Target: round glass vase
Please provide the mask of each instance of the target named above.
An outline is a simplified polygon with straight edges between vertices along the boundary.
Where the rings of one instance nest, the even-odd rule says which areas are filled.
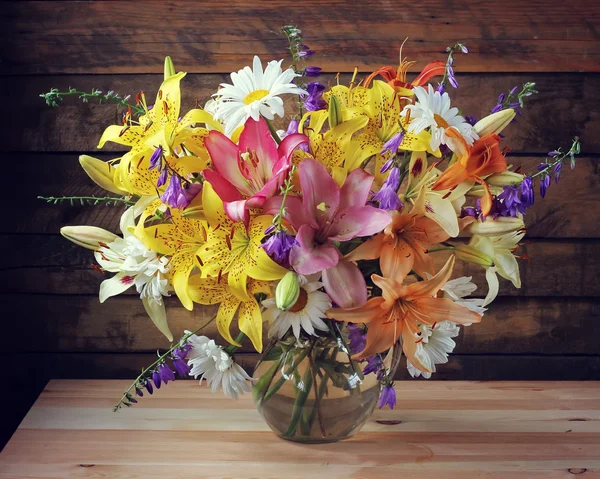
[[[313,337],[299,341],[292,337],[271,343],[264,353],[254,372],[254,377],[259,379],[254,386],[253,393],[255,404],[269,426],[276,434],[287,440],[305,443],[323,443],[340,441],[353,435],[361,428],[370,416],[377,402],[380,392],[380,384],[375,374],[363,375],[360,363],[350,360],[350,355],[342,340],[334,337]]]

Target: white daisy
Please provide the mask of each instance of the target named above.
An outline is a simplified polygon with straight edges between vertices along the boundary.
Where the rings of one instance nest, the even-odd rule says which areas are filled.
[[[192,346],[187,355],[190,368],[189,375],[197,379],[200,375],[200,384],[205,378],[214,393],[221,387],[226,395],[230,396],[237,400],[239,394],[246,392],[251,392],[252,388],[251,383],[252,379],[243,369],[240,365],[236,364],[231,356],[220,346],[206,336],[199,336],[193,335],[188,338],[187,342]],[[188,330],[185,334],[189,334]]]
[[[436,370],[436,364],[444,364],[448,362],[448,354],[454,350],[456,344],[452,338],[458,336],[460,329],[455,323],[448,321],[444,321],[435,324],[433,328],[421,323],[420,328],[422,340],[417,345],[416,357],[429,369],[434,373]],[[418,377],[422,375],[425,378],[429,379],[433,373],[427,372],[422,372],[407,361],[407,368],[412,377]]]
[[[441,288],[444,297],[451,299],[456,303],[482,316],[487,309],[483,307],[484,299],[480,298],[465,298],[476,290],[477,286],[471,282],[472,277],[460,277],[449,281]]]
[[[456,107],[450,107],[450,96],[446,93],[440,94],[429,84],[426,89],[423,87],[415,87],[413,90],[418,101],[412,105],[407,105],[400,114],[404,117],[410,112],[410,122],[407,128],[409,132],[417,134],[428,128],[432,136],[430,144],[431,149],[435,151],[443,144],[447,144],[447,139],[446,130],[449,128],[454,128],[462,135],[468,145],[472,145],[479,137],[470,124],[466,122],[465,118],[459,115]]]
[[[295,304],[289,310],[285,311],[278,309],[275,298],[266,299],[261,303],[266,309],[263,313],[263,318],[270,323],[269,336],[271,337],[276,335],[281,338],[292,328],[294,336],[299,340],[301,328],[307,333],[315,336],[315,329],[327,331],[328,327],[321,318],[325,318],[325,312],[331,308],[332,304],[331,300],[327,294],[318,290],[323,287],[323,283],[316,281],[311,282],[304,276],[298,274],[298,281],[300,288],[300,294]]]
[[[283,60],[269,62],[264,72],[259,58],[255,56],[253,62],[253,69],[247,66],[237,72],[231,73],[232,84],[221,83],[221,88],[214,96],[220,98],[214,117],[225,124],[225,134],[230,135],[250,117],[257,121],[261,115],[270,120],[274,119],[275,115],[282,117],[284,113],[284,104],[279,95],[286,94],[305,95],[305,91],[292,83],[293,79],[298,76],[291,67],[283,72],[281,66]]]

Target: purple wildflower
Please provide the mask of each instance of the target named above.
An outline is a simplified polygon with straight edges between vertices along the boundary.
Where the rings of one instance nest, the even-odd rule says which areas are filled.
[[[472,115],[468,116],[466,116],[464,117],[467,123],[473,126],[478,122],[478,118]]]
[[[160,389],[161,385],[161,377],[158,371],[154,371],[152,374],[152,380],[156,389]]]
[[[166,383],[167,385],[169,380],[174,381],[175,381],[175,376],[173,371],[168,367],[166,363],[163,363],[158,366],[158,373],[160,376],[161,381],[166,385]]]
[[[449,83],[455,88],[458,88],[458,82],[456,78],[455,77],[453,68],[449,65],[448,64],[447,71],[447,75]]]
[[[298,52],[298,56],[301,57],[308,57],[314,55],[316,52],[313,50],[305,50],[307,51],[302,51]]]
[[[502,110],[503,109],[503,105],[502,104],[498,104],[492,108],[491,113],[496,113]]]
[[[140,388],[136,386],[135,388],[135,392],[137,396],[142,397],[143,397],[143,392]]]
[[[530,207],[534,204],[534,193],[533,180],[529,177],[525,177],[520,185],[521,193],[521,200],[526,209]]]
[[[497,209],[499,216],[504,216],[517,217],[518,214],[525,214],[526,208],[523,204],[520,197],[520,190],[515,186],[504,185],[503,188],[503,192],[498,195],[497,200],[502,200],[497,203]]]
[[[366,334],[363,328],[352,323],[348,323],[349,337],[349,347],[352,354],[355,354],[360,352],[365,348],[366,344]]]
[[[550,175],[546,175],[541,179],[540,184],[540,195],[543,199],[545,197],[547,189],[550,185],[551,181]]]
[[[388,384],[383,387],[380,397],[378,408],[381,409],[387,405],[392,409],[396,406],[396,393],[393,384]]]
[[[502,104],[505,98],[505,94],[503,93],[501,93],[498,98],[497,102],[498,104]]]
[[[558,183],[560,179],[561,170],[562,168],[562,163],[560,162],[556,164],[554,168],[555,183]]]
[[[399,147],[402,142],[404,135],[402,131],[393,136],[384,144],[383,148],[380,153],[382,155],[389,151],[393,154],[397,152]]]
[[[374,372],[378,372],[382,367],[383,366],[380,358],[377,354],[368,358],[367,359],[367,365],[364,367],[363,372],[366,375]]]
[[[518,86],[516,86],[512,88],[509,93],[511,96],[515,94],[517,92],[518,88]]]
[[[161,196],[161,200],[165,203],[172,207],[179,208],[183,208],[188,205],[181,183],[181,178],[177,174],[173,174],[170,178],[169,184],[166,190]]]
[[[289,254],[292,248],[297,243],[296,238],[281,230],[276,232],[265,241],[262,245],[263,248],[269,257],[274,261],[285,268],[290,268],[289,259]]]
[[[190,349],[192,349],[192,345],[186,342],[181,346],[173,350],[173,357],[176,358],[183,360],[187,358],[187,355]]]
[[[149,169],[153,169],[161,167],[160,166],[163,154],[163,149],[160,145],[159,147],[157,147],[153,153],[150,158],[150,164]]]
[[[469,52],[468,48],[465,45],[461,44],[460,47],[461,52],[465,54],[468,54]]]
[[[316,77],[320,75],[322,70],[322,68],[315,66],[310,66],[305,68],[305,75],[309,77]]]
[[[390,170],[394,165],[395,163],[393,158],[388,160],[387,160],[381,168],[380,171],[381,174],[383,174]]]
[[[163,186],[166,182],[168,178],[168,169],[166,168],[164,168],[161,172],[158,179],[157,184],[158,188],[159,187]]]
[[[521,106],[520,102],[512,102],[508,104],[508,107],[512,109],[515,109]]]
[[[439,93],[440,93],[441,96],[445,91],[445,88],[443,84],[441,83],[439,83],[438,86],[435,91]]]
[[[322,99],[322,95],[326,87],[317,82],[312,82],[307,85],[308,96],[304,102],[304,106],[305,110],[310,111],[314,111],[321,110],[326,108],[326,102]]]
[[[152,381],[146,380],[144,384],[144,386],[150,395],[154,394],[153,393]]]
[[[400,171],[398,167],[392,168],[388,177],[382,186],[379,192],[373,196],[372,201],[379,202],[379,208],[385,210],[401,210],[404,206],[397,193],[400,181]]]
[[[190,368],[186,362],[179,358],[175,358],[173,361],[173,365],[177,373],[183,378],[187,377],[189,374]]]

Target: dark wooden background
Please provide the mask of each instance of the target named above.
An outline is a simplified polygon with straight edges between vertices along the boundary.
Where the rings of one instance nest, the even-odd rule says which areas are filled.
[[[519,292],[503,281],[500,295],[481,324],[464,330],[448,365],[439,367],[438,379],[600,379],[600,283],[600,210],[598,200],[600,173],[600,1],[559,2],[510,0],[501,2],[436,0],[379,2],[313,1],[305,2],[224,0],[215,2],[179,1],[11,1],[0,3],[0,91],[3,114],[0,149],[3,206],[0,227],[0,303],[3,308],[0,339],[0,382],[9,392],[2,395],[5,430],[12,428],[48,378],[131,378],[155,356],[155,349],[168,345],[146,317],[139,299],[128,294],[99,305],[96,292],[103,277],[91,269],[92,255],[63,239],[57,232],[62,225],[89,224],[117,231],[121,208],[52,206],[37,200],[35,196],[101,194],[79,167],[78,154],[87,153],[106,159],[118,156],[119,146],[97,152],[96,145],[105,126],[118,121],[118,110],[112,105],[84,104],[74,98],[53,110],[37,95],[53,87],[112,90],[124,95],[144,90],[152,99],[161,80],[164,55],[171,55],[178,70],[190,72],[184,81],[182,108],[191,108],[196,98],[205,101],[229,72],[250,64],[253,53],[265,60],[287,58],[281,26],[294,23],[304,31],[307,43],[319,52],[313,61],[327,72],[323,79],[330,82],[336,72],[349,73],[358,65],[364,75],[380,65],[396,63],[400,43],[409,36],[404,53],[417,61],[414,73],[432,59],[445,59],[444,48],[458,40],[467,44],[471,53],[457,57],[459,89],[451,92],[454,101],[465,113],[483,117],[494,105],[496,95],[526,81],[535,81],[540,94],[528,100],[523,117],[506,132],[513,162],[533,169],[549,149],[569,147],[572,136],[580,135],[584,149],[575,171],[565,171],[560,185],[552,185],[545,200],[538,199],[527,218],[528,236],[524,250],[532,260],[521,264],[523,287]],[[212,311],[185,312],[173,297],[169,304],[169,321],[175,335],[204,321]],[[248,350],[239,360],[250,369],[258,357]],[[486,285],[479,269],[463,267],[459,271],[474,275],[479,284]]]

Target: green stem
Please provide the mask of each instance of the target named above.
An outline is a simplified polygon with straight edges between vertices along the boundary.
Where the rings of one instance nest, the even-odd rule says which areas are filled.
[[[145,114],[146,112],[142,107],[130,104],[125,100],[116,95],[104,95],[93,90],[91,94],[73,89],[68,90],[70,91],[61,92],[53,88],[50,92],[39,95],[44,98],[49,106],[58,106],[60,101],[62,101],[63,97],[77,95],[86,103],[91,98],[98,99],[102,104],[102,101],[115,103],[125,107],[130,108],[138,114],[141,115]]]
[[[247,337],[245,333],[242,332],[241,331],[235,339],[235,342],[241,345],[246,338]],[[225,348],[226,353],[227,352],[230,356],[231,355],[241,346],[237,346],[233,344],[232,344]]]
[[[37,199],[45,200],[46,202],[56,204],[63,202],[69,201],[72,206],[75,201],[79,201],[83,205],[85,201],[89,204],[96,205],[101,202],[105,202],[110,205],[111,202],[116,203],[120,202],[129,205],[135,205],[135,201],[120,197],[105,197],[83,196],[78,196],[48,197],[38,196]]]
[[[302,414],[304,406],[312,388],[312,371],[310,367],[308,367],[302,380],[303,388],[298,394],[294,403],[291,420],[288,429],[283,433],[284,437],[291,437],[295,433],[298,422]],[[309,349],[312,350],[313,343]]]
[[[266,393],[264,397],[263,402],[267,401],[284,385],[287,380],[287,377],[292,374],[294,370],[302,361],[312,349],[314,342],[310,347],[304,348],[300,354],[295,358],[292,357],[292,362],[291,360],[290,366],[282,375],[273,386]],[[291,350],[290,353],[293,351],[295,350]]]
[[[281,139],[277,133],[277,131],[270,120],[263,117],[264,118],[266,122],[270,132],[273,138],[279,146],[280,143],[281,145]]]
[[[126,389],[119,402],[113,408],[113,412],[115,412],[121,408],[123,404],[125,404],[129,401],[126,401],[127,397],[131,396],[131,392],[146,376],[146,374],[156,366],[161,363],[177,348],[186,342],[188,338],[189,338],[203,329],[215,320],[215,316],[207,322],[192,332],[186,334],[176,343],[163,354],[159,356],[157,360],[145,368],[143,368],[141,372],[130,386]]]
[[[321,436],[325,439],[326,435],[322,413],[319,393],[317,389],[317,376],[314,361],[312,353],[309,357],[309,363],[310,369],[312,376],[312,381],[314,389],[315,399],[315,403]],[[312,426],[312,420],[309,425],[309,427]]]
[[[453,250],[456,248],[453,246],[451,247],[444,247],[433,249],[431,249],[427,250],[427,253],[432,253],[442,251]]]

